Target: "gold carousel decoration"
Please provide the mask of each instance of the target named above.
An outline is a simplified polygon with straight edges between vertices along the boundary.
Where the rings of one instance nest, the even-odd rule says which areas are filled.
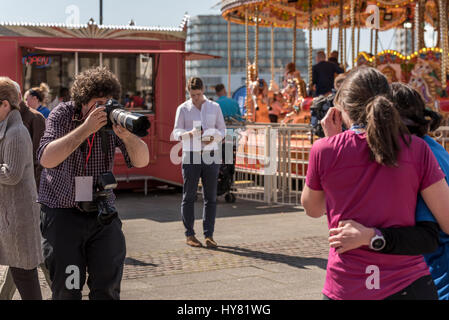
[[[420,92],[426,101],[427,106],[438,110],[444,114],[449,111],[449,107],[446,76],[449,65],[448,18],[448,0],[378,0],[374,1],[346,0],[223,0],[221,4],[222,17],[230,23],[244,24],[246,28],[246,53],[247,67],[257,74],[258,62],[258,31],[260,27],[268,27],[272,29],[272,78],[270,82],[274,81],[273,36],[273,28],[291,28],[293,33],[292,52],[292,62],[296,63],[296,32],[298,28],[308,30],[309,35],[308,80],[309,89],[313,83],[312,74],[312,30],[327,30],[327,51],[328,57],[332,49],[332,30],[338,28],[338,41],[339,63],[344,69],[365,64],[378,68],[388,77],[389,81],[400,81],[408,83]],[[395,28],[411,30],[412,35],[411,48],[413,53],[409,55],[388,49],[379,53],[379,32]],[[308,109],[303,107],[311,103],[305,92],[297,86],[293,85],[294,80],[287,85],[294,90],[284,97],[287,108],[297,115],[302,114],[300,122],[306,122]],[[264,112],[265,105],[252,98],[255,80],[247,77],[247,120],[254,122],[269,122],[263,117],[259,117],[258,113]],[[436,48],[426,48],[424,40],[424,26],[426,22],[438,31],[438,42]],[[360,52],[360,32],[361,28],[370,28],[370,52]],[[256,32],[254,54],[252,61],[250,61],[248,38],[248,29],[250,25],[255,27]],[[351,45],[349,55],[347,46],[348,30],[350,30]],[[283,92],[289,91],[284,84]],[[228,43],[230,43],[230,33],[228,33]],[[231,70],[230,59],[228,69]],[[347,56],[352,57],[347,62]],[[302,80],[299,76],[297,83]]]

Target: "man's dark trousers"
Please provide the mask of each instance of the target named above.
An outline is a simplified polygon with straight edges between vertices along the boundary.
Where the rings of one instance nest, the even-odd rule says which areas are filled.
[[[184,182],[183,187],[183,195],[181,207],[181,213],[186,236],[191,236],[195,235],[194,228],[194,204],[198,187],[199,179],[201,177],[204,203],[203,208],[203,231],[205,237],[213,237],[216,214],[217,183],[219,168],[220,164],[216,163],[207,164],[208,161],[201,157],[201,153],[185,152],[182,166],[182,173]],[[184,160],[188,158],[191,159],[186,163]],[[213,157],[213,152],[211,156]]]
[[[96,300],[118,300],[120,296],[120,288],[126,251],[125,239],[122,230],[122,224],[119,218],[115,218],[110,225],[102,226],[97,222],[97,213],[87,213],[74,209],[52,209],[42,205],[41,216],[41,229],[43,240],[43,248],[45,263],[49,271],[52,282],[52,300],[80,300],[82,296],[82,288],[86,280],[86,270],[89,275],[87,283],[90,290],[89,299]],[[79,286],[73,287],[77,283],[73,270],[74,266],[79,269]]]

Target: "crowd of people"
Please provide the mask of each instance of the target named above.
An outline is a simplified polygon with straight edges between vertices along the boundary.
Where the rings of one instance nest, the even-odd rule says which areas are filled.
[[[132,109],[136,108],[137,109],[141,108],[146,110],[153,111],[152,99],[151,96],[150,92],[144,91],[143,93],[139,91],[136,91],[136,93],[127,93],[124,98],[123,100],[123,104],[125,108]]]
[[[335,93],[334,82],[335,77],[344,72],[343,68],[338,64],[338,51],[332,51],[327,60],[324,51],[318,51],[316,57],[316,63],[312,68],[313,81],[309,89],[302,77],[300,71],[296,69],[295,62],[290,62],[285,67],[281,87],[272,79],[269,84],[263,79],[254,78],[249,81],[249,88],[250,98],[246,107],[254,110],[256,114],[254,118],[256,122],[264,122],[279,123],[288,115],[301,110],[305,97],[323,97]],[[239,108],[232,106],[238,103],[230,98],[226,98],[226,91],[223,84],[218,84],[215,89],[218,97],[217,101],[222,108],[223,114],[226,119],[232,118],[241,119],[241,112]]]
[[[317,54],[318,62],[314,70],[318,75],[315,84],[316,94],[328,94],[334,90],[333,105],[321,121],[325,137],[316,141],[310,152],[306,181],[300,199],[307,215],[316,218],[326,215],[329,229],[329,255],[323,294],[325,299],[449,299],[449,187],[447,181],[449,170],[449,154],[428,134],[440,126],[441,115],[427,109],[420,94],[406,84],[398,83],[390,84],[382,73],[371,67],[356,68],[335,78],[342,70],[335,62],[323,60],[322,54]],[[20,86],[9,78],[0,77],[0,196],[3,200],[0,204],[0,265],[9,266],[10,285],[0,289],[0,297],[11,297],[16,285],[22,299],[42,299],[37,272],[40,265],[50,284],[53,299],[81,299],[82,286],[87,281],[90,299],[119,299],[126,248],[121,222],[114,207],[115,197],[110,189],[99,208],[97,194],[107,174],[112,171],[115,149],[120,148],[128,167],[145,167],[149,161],[148,147],[141,139],[116,124],[111,132],[101,130],[107,122],[104,105],[109,98],[120,99],[121,86],[115,75],[105,68],[98,67],[79,74],[69,91],[62,90],[51,112],[45,106],[49,88],[44,85],[28,90],[22,99]],[[204,96],[204,85],[200,78],[195,77],[188,80],[187,88],[190,98],[177,107],[172,136],[182,142],[182,161],[183,191],[180,209],[187,245],[194,247],[203,247],[194,230],[194,205],[200,177],[203,191],[203,230],[205,247],[216,248],[218,244],[214,237],[217,204],[218,146],[225,137],[227,117],[241,116],[237,102],[227,97],[226,88],[221,84],[216,86],[217,103]],[[283,92],[271,83],[270,120],[277,121],[282,109]],[[301,75],[291,64],[286,67],[284,87],[288,89],[292,80],[299,90],[305,92],[305,84],[299,81]],[[80,281],[67,286],[67,278],[72,267],[78,268]],[[260,92],[269,86],[261,81]],[[143,98],[131,100],[141,103]]]

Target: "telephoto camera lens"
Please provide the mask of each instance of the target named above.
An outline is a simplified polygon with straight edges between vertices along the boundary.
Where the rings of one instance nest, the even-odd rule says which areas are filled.
[[[105,105],[108,121],[106,128],[108,130],[112,130],[112,126],[115,124],[120,126],[126,129],[130,132],[140,137],[144,137],[148,134],[148,130],[151,125],[146,115],[130,112],[125,110],[123,105],[122,105],[117,101],[113,99],[109,99]]]
[[[119,125],[126,129],[132,133],[140,137],[145,137],[148,133],[147,131],[150,127],[150,122],[146,116],[138,113],[134,113],[130,112],[120,109],[115,109],[110,113],[111,120],[114,123]]]

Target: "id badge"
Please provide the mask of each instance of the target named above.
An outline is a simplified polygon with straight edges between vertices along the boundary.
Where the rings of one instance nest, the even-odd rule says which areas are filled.
[[[93,199],[93,178],[92,176],[89,176],[85,177],[75,177],[75,201],[78,202],[92,201]]]

